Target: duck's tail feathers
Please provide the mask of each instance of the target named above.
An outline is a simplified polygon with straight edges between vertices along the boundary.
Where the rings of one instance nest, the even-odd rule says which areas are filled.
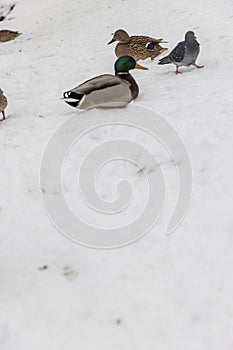
[[[168,64],[172,63],[172,62],[169,56],[168,56],[161,58],[158,63],[160,65]]]
[[[63,97],[66,103],[73,107],[75,107],[77,108],[80,102],[83,98],[84,95],[83,94],[79,94],[73,91],[66,91],[68,92],[64,92]]]

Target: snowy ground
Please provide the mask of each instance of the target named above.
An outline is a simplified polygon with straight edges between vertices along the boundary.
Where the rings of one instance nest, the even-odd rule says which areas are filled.
[[[232,98],[232,56],[233,5],[230,0],[220,1],[182,0],[178,2],[146,0],[142,1],[90,1],[20,0],[6,21],[0,22],[0,28],[23,31],[20,39],[0,45],[1,85],[8,97],[7,120],[0,125],[0,189],[1,264],[0,269],[0,350],[54,349],[111,350],[119,349],[200,350],[231,350],[233,346],[233,328],[232,233],[233,229],[232,206],[233,189],[232,184],[233,167],[231,157],[233,143]],[[152,108],[167,119],[181,135],[189,151],[193,163],[194,189],[190,211],[184,222],[174,234],[168,236],[163,232],[167,222],[165,215],[153,230],[141,240],[122,249],[106,251],[90,250],[73,243],[58,233],[45,214],[41,201],[38,181],[41,158],[48,139],[63,121],[80,114],[59,99],[63,91],[94,75],[113,71],[114,54],[113,47],[106,45],[115,29],[126,28],[132,34],[144,34],[166,38],[170,49],[182,38],[187,29],[195,30],[202,48],[199,63],[206,65],[204,70],[186,69],[184,75],[174,76],[174,66],[157,66],[155,62],[143,62],[151,69],[147,72],[132,72],[142,90],[136,103]],[[91,115],[98,118],[94,110]]]

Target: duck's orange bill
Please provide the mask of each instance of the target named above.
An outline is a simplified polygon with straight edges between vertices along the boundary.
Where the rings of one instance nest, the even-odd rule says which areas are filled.
[[[136,64],[135,68],[138,69],[144,70],[148,70],[149,68],[142,66],[137,63]]]

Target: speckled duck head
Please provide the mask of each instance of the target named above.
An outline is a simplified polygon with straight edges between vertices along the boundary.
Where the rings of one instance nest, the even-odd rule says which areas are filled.
[[[120,30],[115,31],[115,33],[113,33],[113,37],[111,41],[107,43],[109,44],[108,45],[113,43],[114,42],[124,43],[128,43],[130,39],[130,37],[126,31],[122,29],[118,29]]]

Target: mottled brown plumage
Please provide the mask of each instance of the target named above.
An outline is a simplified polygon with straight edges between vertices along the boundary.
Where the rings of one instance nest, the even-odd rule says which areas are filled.
[[[113,35],[113,39],[107,44],[110,44],[114,42],[118,42],[115,49],[115,53],[117,57],[125,56],[128,55],[132,57],[137,61],[140,59],[145,60],[143,59],[149,58],[153,59],[169,49],[163,48],[159,44],[163,42],[163,39],[157,39],[146,36],[129,36],[127,32],[119,28]]]
[[[0,113],[2,113],[3,117],[4,118],[0,120],[1,121],[5,120],[6,116],[5,118],[5,110],[7,106],[8,102],[7,104],[7,99],[4,95],[2,90],[0,88]]]
[[[13,40],[22,34],[23,33],[17,32],[19,31],[4,30],[0,30],[0,42],[5,42]]]

